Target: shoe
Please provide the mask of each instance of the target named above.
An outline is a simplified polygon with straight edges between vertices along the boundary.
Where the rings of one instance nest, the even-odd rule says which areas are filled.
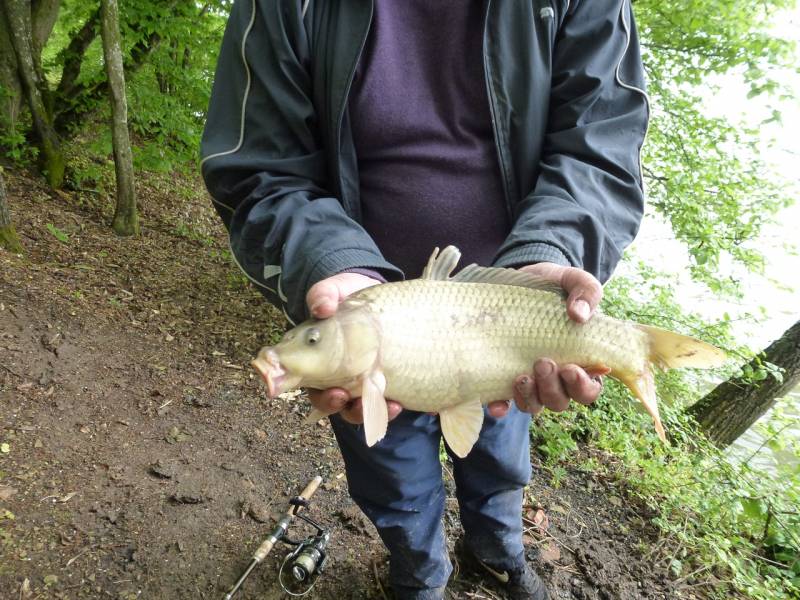
[[[491,574],[509,600],[549,600],[549,595],[544,583],[534,570],[529,567],[527,563],[519,567],[513,568],[503,568],[489,565],[482,561],[467,548],[461,539],[456,545],[456,553],[464,566],[476,572]]]

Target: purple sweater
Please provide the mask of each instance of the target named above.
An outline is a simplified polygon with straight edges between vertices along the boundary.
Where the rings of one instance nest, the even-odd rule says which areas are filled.
[[[376,0],[372,27],[356,75],[348,103],[358,161],[363,224],[387,260],[402,269],[408,279],[419,276],[434,246],[457,245],[463,253],[462,266],[473,262],[489,266],[511,227],[505,202],[493,135],[483,68],[482,50],[483,2],[459,0]]]

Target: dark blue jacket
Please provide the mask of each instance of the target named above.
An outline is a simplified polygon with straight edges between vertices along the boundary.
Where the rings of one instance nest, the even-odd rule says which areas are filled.
[[[361,225],[357,163],[347,111],[349,88],[371,24],[372,0],[236,0],[223,39],[202,146],[202,173],[217,210],[229,231],[232,254],[247,276],[294,322],[306,318],[305,293],[316,281],[357,266],[377,270],[389,279],[400,279],[403,274],[386,261]],[[514,227],[493,262],[500,267],[547,261],[582,267],[605,282],[636,233],[643,213],[640,150],[647,130],[648,108],[641,58],[629,0],[487,0],[483,45],[484,72],[506,200]]]

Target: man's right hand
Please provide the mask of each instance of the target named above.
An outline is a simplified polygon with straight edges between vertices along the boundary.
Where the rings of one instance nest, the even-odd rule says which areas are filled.
[[[380,284],[381,282],[368,276],[357,273],[341,273],[320,281],[310,288],[306,297],[306,302],[312,316],[321,319],[330,317],[335,313],[339,305],[350,295],[365,288]],[[345,420],[353,424],[359,424],[363,422],[363,412],[360,398],[351,398],[348,392],[341,388],[330,388],[323,390],[309,390],[309,397],[312,404],[315,408],[327,414],[340,413]],[[402,407],[394,401],[387,400],[389,420],[393,419],[402,411]]]

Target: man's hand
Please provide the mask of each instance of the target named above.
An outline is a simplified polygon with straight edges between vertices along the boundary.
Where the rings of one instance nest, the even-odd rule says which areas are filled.
[[[320,318],[328,318],[336,312],[338,305],[350,295],[365,288],[382,283],[368,276],[356,273],[341,273],[320,281],[310,288],[306,297],[306,302],[313,317]],[[345,420],[354,424],[363,423],[362,407],[360,398],[352,399],[347,391],[341,388],[331,388],[324,390],[309,390],[309,396],[313,407],[327,414],[340,413]],[[401,412],[402,408],[398,403],[388,400],[389,421],[393,419]]]
[[[550,359],[544,358],[537,361],[533,366],[532,373],[519,375],[514,382],[514,400],[520,410],[536,415],[545,407],[557,412],[566,410],[571,399],[587,405],[595,401],[602,390],[602,383],[599,378],[590,377],[582,367],[571,364],[558,366]],[[567,302],[567,311],[570,318],[579,323],[584,323],[592,316],[602,297],[602,287],[598,280],[588,272],[572,267],[566,267],[550,263],[541,263],[522,267],[520,270],[535,274],[562,287],[568,295]],[[504,417],[511,405],[507,400],[490,403],[488,410],[493,417]]]

